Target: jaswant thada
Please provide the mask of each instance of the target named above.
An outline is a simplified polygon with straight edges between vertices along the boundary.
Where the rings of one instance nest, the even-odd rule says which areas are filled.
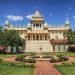
[[[66,37],[64,37],[64,32],[67,32],[70,28],[70,24],[68,20],[65,21],[64,25],[50,25],[45,22],[42,15],[40,14],[38,10],[37,9],[30,20],[30,24],[29,22],[26,26],[25,24],[26,27],[17,27],[15,26],[14,28],[14,26],[9,23],[9,21],[6,21],[5,24],[5,29],[9,30],[13,29],[19,32],[20,33],[20,37],[25,40],[25,45],[24,52],[41,52],[39,51],[44,52],[62,52],[67,51],[68,47],[68,42]],[[9,26],[8,27],[9,24],[11,25]]]

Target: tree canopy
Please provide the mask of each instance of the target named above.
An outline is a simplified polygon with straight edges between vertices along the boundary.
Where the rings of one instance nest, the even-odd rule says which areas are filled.
[[[23,46],[24,40],[22,39],[21,38],[18,32],[14,30],[9,30],[11,31],[5,31],[5,33],[4,33],[6,36],[6,38],[5,38],[8,45],[11,46],[17,46],[15,45],[19,46]]]
[[[4,47],[11,46],[23,46],[24,42],[23,38],[22,40],[19,34],[16,30],[2,30],[2,27],[0,27],[0,46],[6,46]]]
[[[70,29],[69,31],[64,34],[64,36],[66,36],[68,40],[69,43],[71,44],[75,44],[75,31],[74,31]]]

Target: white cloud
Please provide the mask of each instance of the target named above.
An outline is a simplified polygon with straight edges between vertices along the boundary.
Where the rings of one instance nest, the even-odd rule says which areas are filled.
[[[75,19],[75,16],[72,17]]]
[[[26,17],[27,19],[31,19],[33,15],[27,15]]]
[[[23,16],[20,16],[10,15],[5,16],[10,20],[13,21],[23,20]]]
[[[70,6],[69,5],[68,10],[72,10],[72,7]]]
[[[49,16],[53,16],[52,12],[51,14],[50,12]]]

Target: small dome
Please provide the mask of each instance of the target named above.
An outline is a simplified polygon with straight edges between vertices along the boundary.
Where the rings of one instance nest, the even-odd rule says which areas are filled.
[[[31,24],[29,23],[28,22],[27,28],[31,28]]]
[[[69,21],[67,19],[66,24],[69,24]]]
[[[65,23],[65,25],[69,25],[70,23],[68,17]]]
[[[9,23],[9,21],[7,19],[5,22],[5,25],[8,25]]]
[[[46,23],[45,22],[44,27],[48,27],[48,24]]]

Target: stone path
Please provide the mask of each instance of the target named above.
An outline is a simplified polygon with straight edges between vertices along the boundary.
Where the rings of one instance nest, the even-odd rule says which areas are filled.
[[[52,64],[49,63],[49,61],[36,61],[36,65],[35,63],[36,66],[34,71],[34,75],[62,75],[57,71],[58,70],[54,68]]]
[[[18,62],[14,59],[17,57],[14,57],[10,58],[6,58],[2,59],[5,61],[12,62]]]

